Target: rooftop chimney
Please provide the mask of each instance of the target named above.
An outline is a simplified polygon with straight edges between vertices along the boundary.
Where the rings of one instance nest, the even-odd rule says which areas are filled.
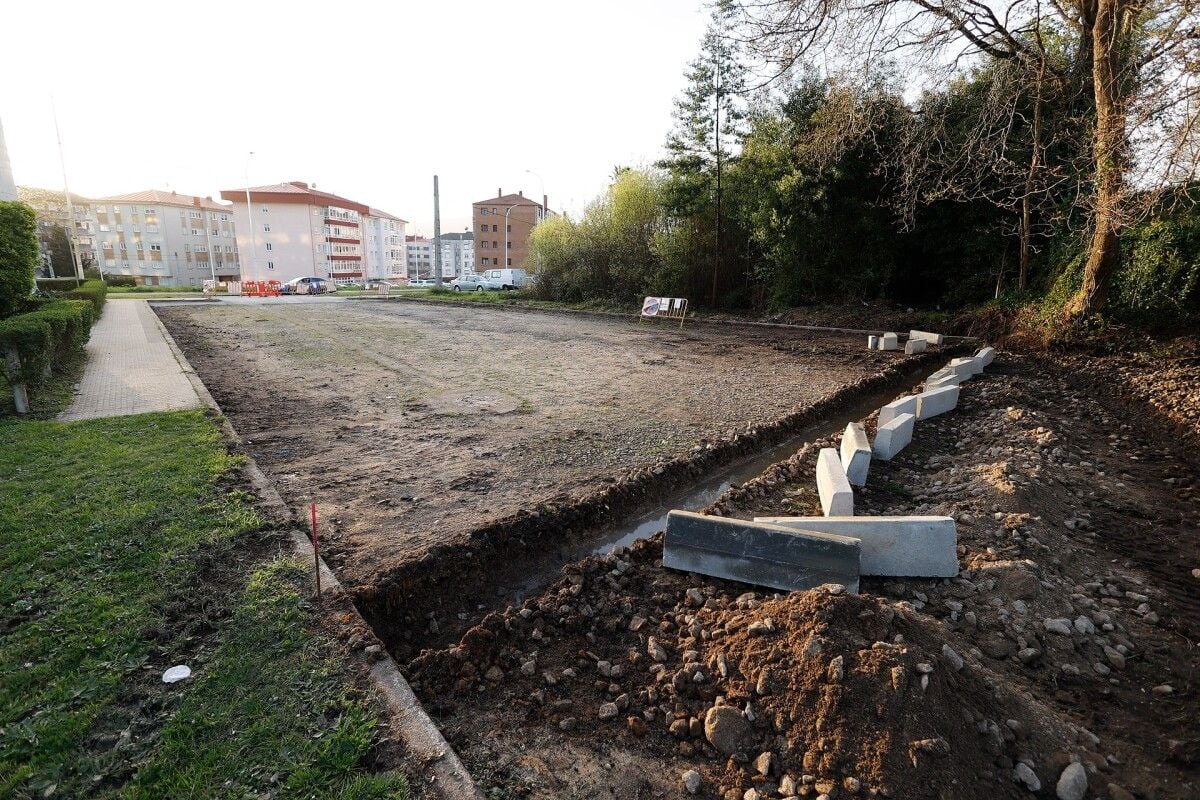
[[[498,188],[497,191],[497,197],[499,197],[503,196],[502,188]]]
[[[519,196],[523,197],[523,190],[519,190],[518,195],[519,193]]]

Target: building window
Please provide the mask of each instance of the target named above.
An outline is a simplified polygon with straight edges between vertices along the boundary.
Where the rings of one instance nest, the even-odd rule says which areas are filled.
[[[269,208],[267,206],[263,206],[261,209],[262,214],[263,213],[267,213],[269,212]]]
[[[507,266],[511,266],[511,258],[507,258],[506,260]]]
[[[513,246],[513,242],[509,241],[506,242],[507,249],[511,250],[512,246]]]
[[[487,232],[489,227],[485,224],[484,224],[480,226],[481,233],[482,232]]]
[[[272,271],[275,267],[275,266],[273,261],[268,261],[267,264],[267,268]]]
[[[483,241],[482,243],[481,241],[481,249],[488,249],[488,243],[487,241]]]
[[[263,231],[266,232],[270,232],[271,229],[269,224],[264,224],[263,227]]]
[[[492,232],[498,232],[498,225],[494,224],[490,227],[492,228]]]
[[[267,242],[266,245],[266,249],[267,251],[271,251],[273,250],[273,246],[271,242]]]
[[[507,225],[506,228],[508,233],[510,233],[512,232],[511,225]]]

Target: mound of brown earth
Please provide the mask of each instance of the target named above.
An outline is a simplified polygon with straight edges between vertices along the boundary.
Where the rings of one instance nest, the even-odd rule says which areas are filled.
[[[521,608],[490,615],[450,649],[426,652],[409,666],[414,686],[443,715],[473,704],[481,694],[501,689],[512,698],[509,715],[517,725],[552,726],[568,737],[607,741],[620,736],[675,762],[670,780],[694,768],[705,796],[768,797],[856,795],[913,798],[1020,796],[1014,769],[1042,786],[1057,779],[1057,774],[1035,775],[1033,753],[1070,749],[1080,734],[1021,696],[1008,693],[977,664],[948,648],[940,623],[913,611],[909,603],[846,594],[840,586],[765,598],[730,584],[704,583],[658,569],[662,541],[657,537],[619,555],[591,558],[570,567],[564,578]]]

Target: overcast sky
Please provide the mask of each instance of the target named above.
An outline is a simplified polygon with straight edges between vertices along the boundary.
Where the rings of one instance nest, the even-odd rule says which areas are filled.
[[[243,0],[194,3],[68,0],[64,2],[6,4],[0,110],[17,184],[62,188],[50,95],[57,107],[71,191],[92,197],[156,188],[203,196],[246,185],[247,152],[251,185],[299,180],[404,217],[416,232],[432,234],[432,174],[440,174],[443,232],[468,228],[471,202],[493,196],[497,188],[540,196],[543,178],[551,207],[576,212],[603,188],[614,165],[647,165],[660,155],[686,64],[695,56],[707,17],[700,0],[570,0],[330,2]]]

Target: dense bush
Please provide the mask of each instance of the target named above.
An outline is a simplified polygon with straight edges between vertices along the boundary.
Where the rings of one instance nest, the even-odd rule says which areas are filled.
[[[105,278],[105,283],[110,287],[133,287],[138,285],[135,277],[128,275],[110,275]]]
[[[19,362],[15,371],[9,369],[6,356],[2,361],[8,378],[13,383],[38,384],[52,369],[64,367],[79,355],[88,338],[94,315],[92,302],[86,300],[69,300],[49,303],[38,310],[12,316],[0,321],[0,353],[7,354],[9,349],[15,349]]]
[[[37,287],[43,291],[56,293],[72,291],[80,286],[80,282],[73,278],[41,278],[37,280]]]
[[[86,300],[90,301],[94,309],[94,317],[98,318],[102,313],[108,288],[102,280],[88,280],[75,289],[63,294],[66,298]]]
[[[1124,264],[1114,277],[1111,304],[1115,316],[1155,327],[1168,326],[1186,321],[1189,316],[1200,313],[1200,214],[1156,219],[1132,228],[1122,239]]]
[[[35,211],[30,207],[20,202],[0,201],[0,319],[22,312],[34,286],[34,277],[39,257],[39,252]]]

